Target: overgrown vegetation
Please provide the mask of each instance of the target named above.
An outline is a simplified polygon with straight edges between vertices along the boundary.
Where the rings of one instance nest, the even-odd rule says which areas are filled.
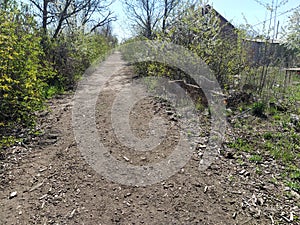
[[[67,10],[68,14],[62,15],[64,19],[56,22],[54,8],[59,6],[48,0],[42,2],[47,6],[42,13],[48,15],[47,20],[40,21],[39,17],[34,17],[37,11],[31,8],[34,6],[42,10],[40,3],[31,0],[31,5],[23,4],[19,4],[14,1],[0,1],[0,147],[1,149],[19,139],[17,135],[21,131],[25,132],[29,128],[34,126],[37,112],[44,109],[45,100],[65,91],[73,90],[78,80],[85,70],[95,60],[103,58],[109,49],[113,47],[117,44],[117,40],[112,34],[110,22],[112,20],[111,13],[107,10],[108,16],[95,23],[89,24],[88,18],[92,15],[93,11],[85,11],[87,18],[79,25],[66,23],[71,20],[76,21],[76,15]],[[91,10],[92,8],[83,1],[71,7],[72,9]],[[66,8],[70,5],[66,0]],[[100,5],[94,5],[96,8]]]
[[[29,125],[33,122],[32,117],[34,112],[41,109],[43,101],[43,91],[47,84],[44,82],[48,77],[52,77],[54,73],[49,63],[43,59],[45,56],[40,45],[41,39],[38,37],[37,32],[36,25],[32,17],[28,16],[21,12],[15,7],[14,7],[8,11],[0,10],[0,53],[1,51],[0,70],[1,75],[0,84],[1,111],[0,120],[0,126],[5,129],[19,125]]]
[[[143,35],[137,36],[134,41],[146,38],[169,42],[183,46],[203,59],[213,72],[227,97],[226,101],[228,110],[228,115],[232,125],[236,131],[235,139],[228,143],[228,147],[235,149],[238,153],[245,152],[249,154],[248,162],[260,164],[270,157],[286,168],[285,175],[286,185],[299,192],[300,188],[299,173],[300,167],[299,163],[300,151],[300,128],[299,124],[300,110],[300,79],[295,72],[290,75],[285,71],[286,67],[300,67],[299,56],[300,52],[299,45],[299,12],[294,12],[287,26],[286,38],[279,41],[274,39],[278,35],[275,30],[277,22],[272,19],[268,20],[269,24],[265,24],[265,32],[259,35],[251,33],[251,24],[235,28],[228,23],[211,7],[205,1],[197,4],[186,3],[185,7],[176,10],[175,16],[169,15],[167,26],[163,28],[158,25],[151,29],[151,36]],[[168,65],[156,62],[135,63],[136,72],[142,76],[165,76],[175,80],[183,80],[188,84],[196,85],[195,81],[188,75],[176,68],[172,68]],[[274,0],[266,6],[271,18],[281,5],[286,4],[286,1],[280,1],[275,4]],[[143,27],[144,32],[148,27]],[[152,12],[152,16],[157,15]],[[199,105],[198,101],[195,105]]]

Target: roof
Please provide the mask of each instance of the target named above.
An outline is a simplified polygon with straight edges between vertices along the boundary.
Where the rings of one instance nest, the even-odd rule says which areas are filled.
[[[213,10],[216,14],[222,21],[228,25],[233,29],[235,29],[235,26],[224,17],[216,10],[210,5],[208,3],[205,7],[205,13],[207,13],[210,11],[208,10]]]

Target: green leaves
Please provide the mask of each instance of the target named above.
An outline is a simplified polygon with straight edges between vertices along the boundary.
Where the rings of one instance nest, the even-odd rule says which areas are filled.
[[[103,56],[111,47],[108,43],[113,40],[112,36],[106,35],[99,30],[96,34],[87,35],[82,31],[75,29],[68,33],[63,33],[55,39],[50,39],[43,33],[26,7],[18,8],[18,4],[14,1],[8,1],[4,8],[0,2],[0,111],[0,139],[16,134],[12,131],[34,125],[35,119],[35,112],[42,109],[45,99],[50,97],[67,89],[72,89],[87,67],[101,55]]]
[[[288,31],[286,36],[287,38],[286,39],[287,43],[285,44],[290,51],[296,56],[296,60],[295,64],[300,65],[300,15],[299,11],[295,11],[291,17],[290,18],[288,26]]]
[[[47,70],[41,66],[41,59],[43,55],[43,51],[40,47],[40,39],[37,34],[33,20],[30,17],[15,9],[8,11],[0,10],[0,95],[0,107],[1,111],[0,118],[0,129],[11,127],[11,128],[28,124],[32,124],[33,112],[41,108],[43,100],[42,94],[42,90],[45,85],[43,82],[43,78],[47,75]]]
[[[214,72],[221,86],[224,88],[228,87],[233,84],[233,76],[240,73],[244,67],[245,55],[242,49],[242,35],[225,22],[220,20],[222,19],[214,9],[207,6],[200,6],[194,7],[189,7],[183,11],[177,20],[172,23],[172,28],[165,38],[177,44],[185,46],[191,51],[195,53],[205,61]]]

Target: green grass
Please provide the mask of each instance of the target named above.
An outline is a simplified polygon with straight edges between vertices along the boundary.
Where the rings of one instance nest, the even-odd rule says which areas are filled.
[[[300,183],[298,182],[288,181],[287,180],[286,185],[292,189],[293,190],[300,193]]]
[[[254,162],[257,163],[262,162],[263,158],[261,155],[260,155],[254,154],[256,155],[252,155],[249,159],[250,162]]]
[[[300,139],[300,132],[291,124],[290,119],[291,114],[296,114],[300,116],[300,82],[295,86],[292,86],[286,89],[284,93],[279,94],[280,99],[274,95],[272,101],[283,105],[288,110],[280,111],[273,107],[266,107],[270,104],[265,104],[261,101],[250,105],[254,116],[237,120],[232,125],[233,129],[236,130],[237,137],[226,146],[235,149],[239,153],[246,152],[252,155],[248,158],[249,162],[256,164],[255,171],[257,174],[261,174],[262,170],[260,167],[260,163],[264,163],[264,160],[270,157],[276,160],[278,164],[283,166],[281,172],[281,176],[279,180],[275,179],[270,182],[277,183],[283,181],[286,186],[299,193],[300,193]],[[238,157],[236,162],[242,165],[247,162]],[[264,119],[257,118],[261,115],[267,115]],[[298,83],[300,80],[298,76]]]
[[[228,144],[228,147],[236,149],[240,151],[249,152],[251,151],[251,146],[248,142],[248,141],[241,138],[237,138],[235,141]]]

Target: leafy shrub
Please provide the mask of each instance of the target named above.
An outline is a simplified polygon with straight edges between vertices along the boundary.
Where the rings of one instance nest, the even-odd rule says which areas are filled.
[[[266,104],[263,102],[256,102],[253,104],[252,111],[253,115],[260,117],[265,117],[265,113],[264,115],[266,108]]]
[[[40,46],[40,41],[34,20],[27,15],[25,15],[16,9],[13,9],[9,11],[0,10],[0,95],[0,129],[4,129],[8,127],[15,127],[21,125],[31,125],[33,122],[34,112],[42,108],[43,102],[43,88],[47,85],[43,82],[45,78],[52,75],[51,70],[46,62],[41,60],[43,57],[43,52]]]
[[[47,50],[48,60],[52,63],[54,67],[57,72],[55,76],[48,78],[47,83],[51,86],[56,86],[60,90],[70,90],[74,88],[78,80],[82,75],[87,68],[96,60],[100,57],[102,57],[107,53],[110,48],[108,41],[100,34],[94,34],[86,35],[83,33],[78,31],[73,33],[72,35],[64,34],[53,40],[49,41]]]

